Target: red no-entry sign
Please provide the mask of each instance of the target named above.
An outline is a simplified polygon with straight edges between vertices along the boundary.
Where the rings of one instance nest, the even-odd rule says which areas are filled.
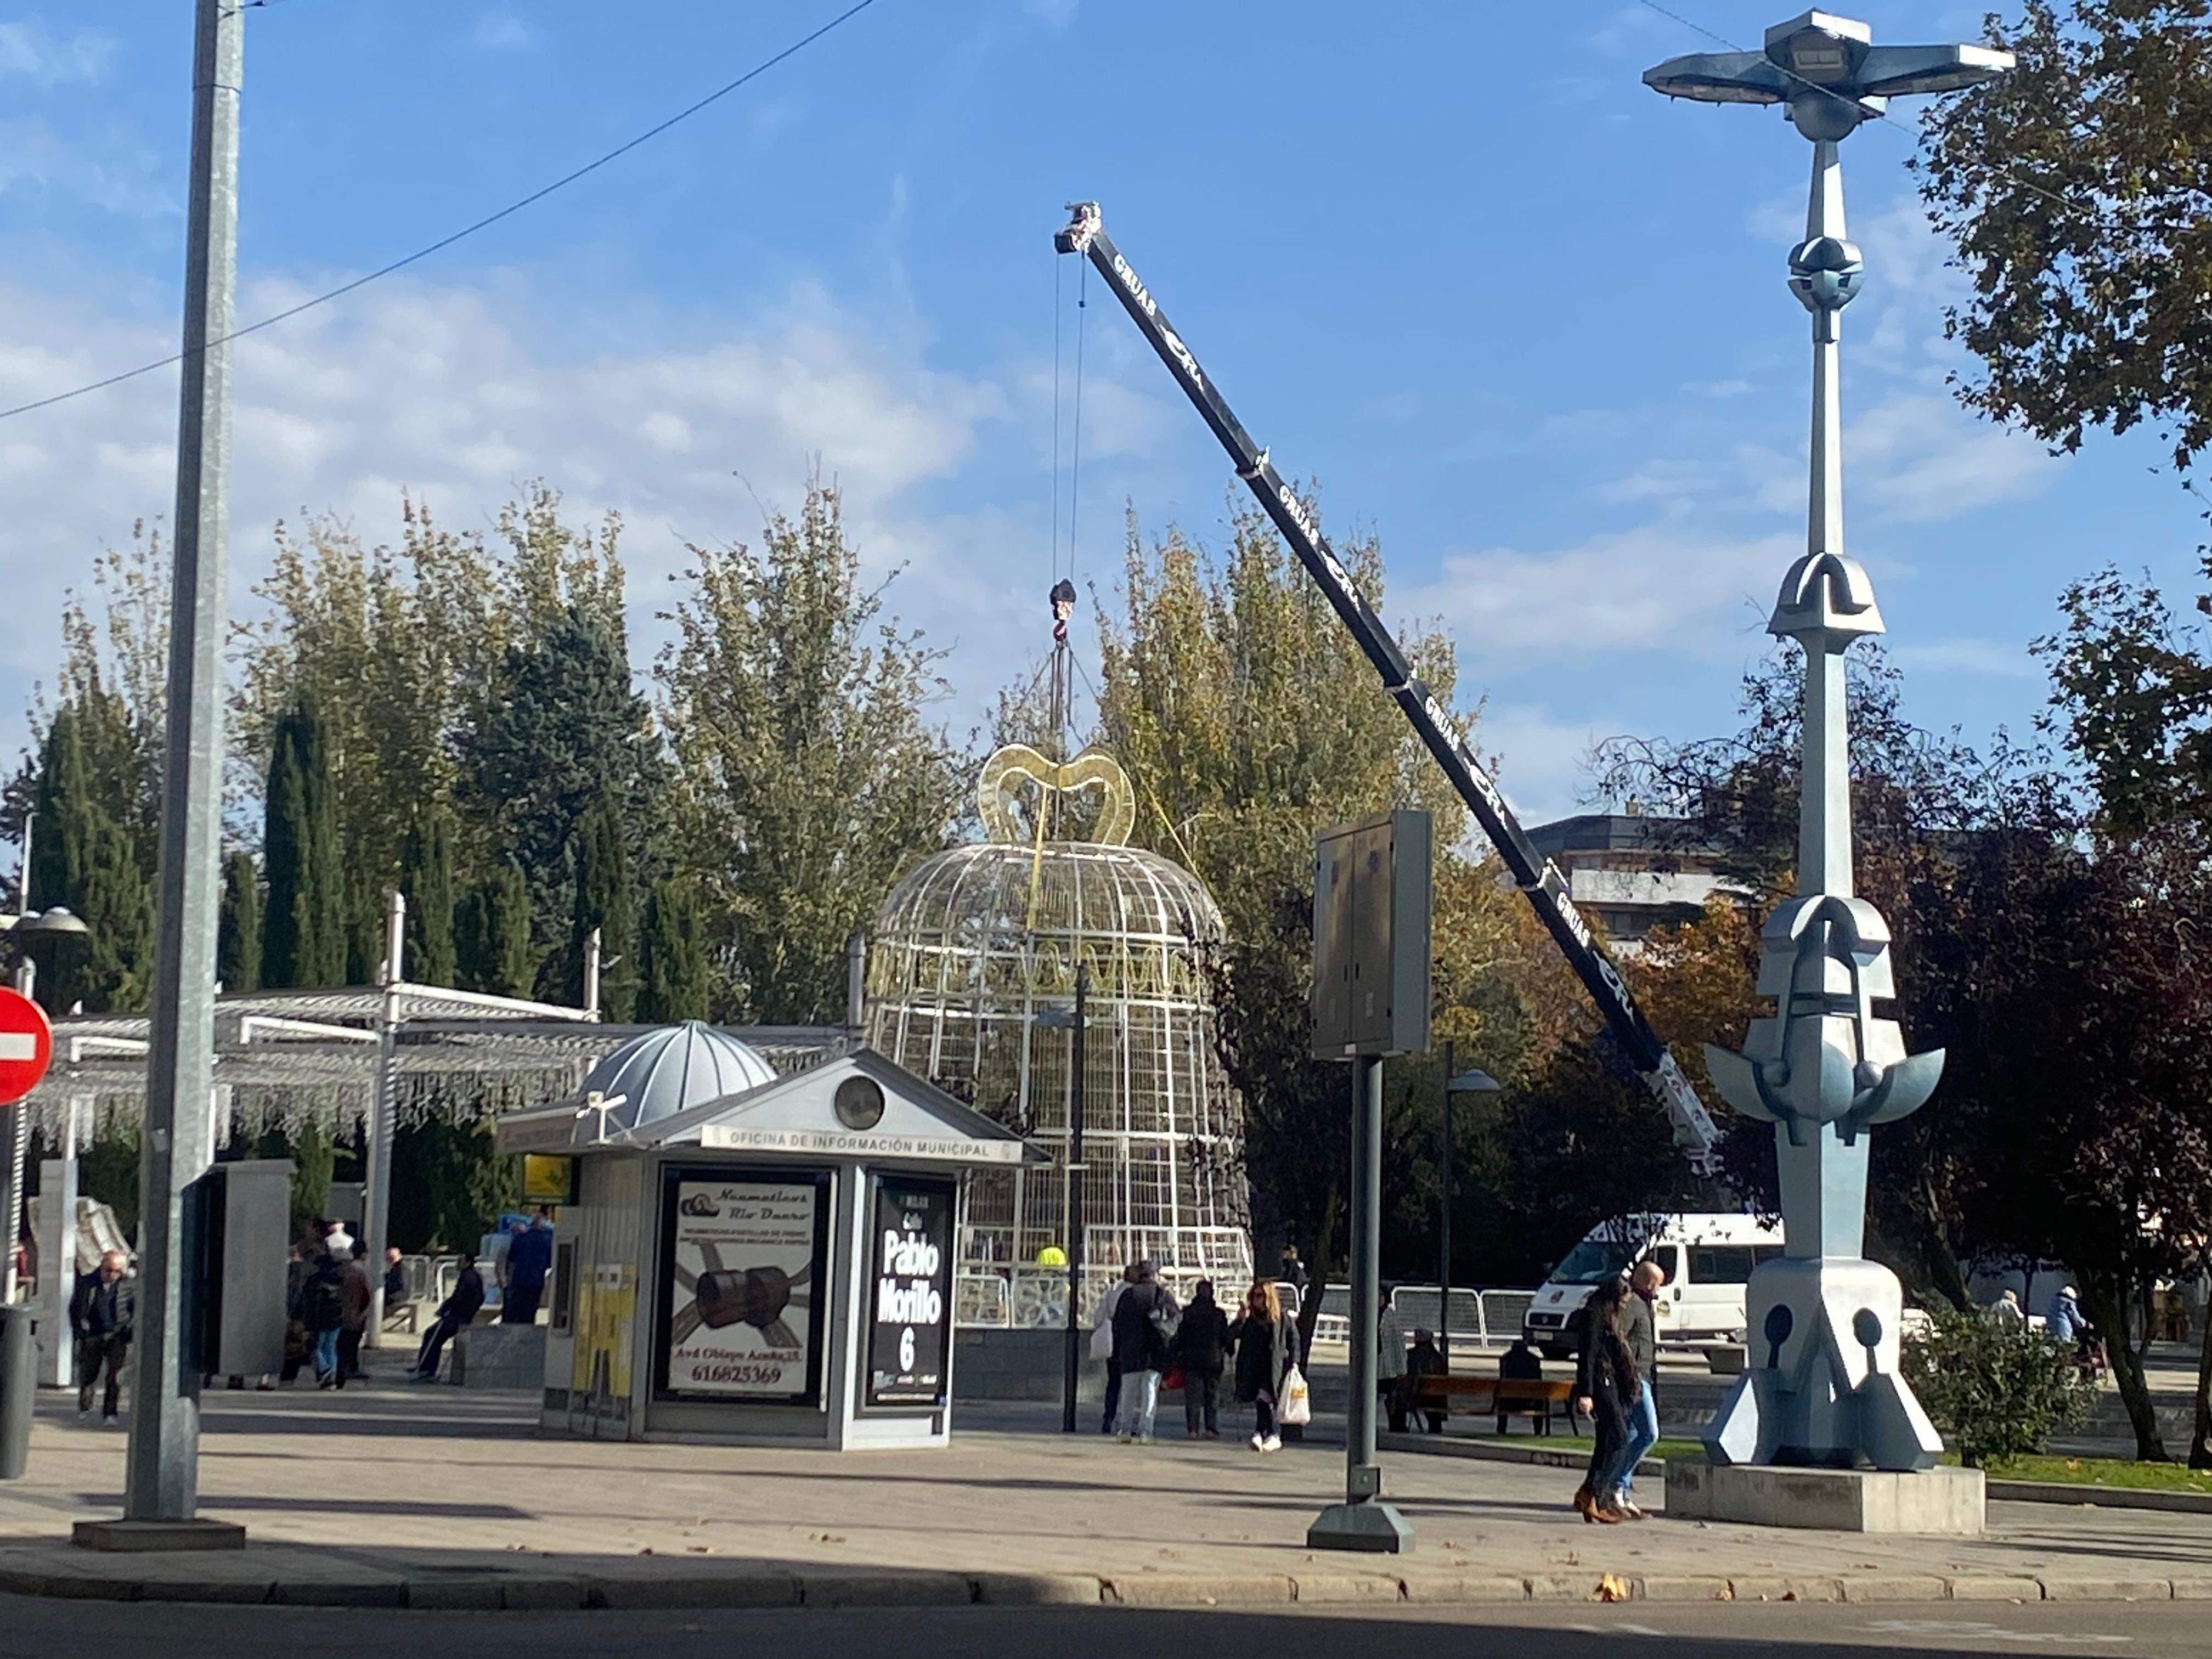
[[[47,1017],[37,1003],[11,989],[0,988],[0,1103],[13,1103],[27,1095],[46,1072],[51,1060],[52,1034]]]

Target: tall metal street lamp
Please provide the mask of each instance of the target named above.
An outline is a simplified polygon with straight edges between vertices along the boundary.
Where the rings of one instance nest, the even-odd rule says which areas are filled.
[[[2010,54],[1976,46],[1875,46],[1865,23],[1814,10],[1765,31],[1764,51],[1677,57],[1646,72],[1644,82],[1663,94],[1705,101],[1778,104],[1814,149],[1805,239],[1789,255],[1790,289],[1811,314],[1814,357],[1807,553],[1789,568],[1768,629],[1803,647],[1801,811],[1795,896],[1778,906],[1764,927],[1757,994],[1777,1000],[1774,1015],[1753,1020],[1742,1054],[1706,1046],[1709,1072],[1738,1112],[1775,1125],[1786,1255],[1756,1269],[1748,1292],[1749,1364],[1705,1437],[1714,1464],[1796,1463],[1909,1471],[1934,1466],[1942,1443],[1899,1370],[1902,1291],[1893,1273],[1862,1258],[1869,1128],[1907,1116],[1929,1097],[1942,1071],[1942,1050],[1908,1056],[1898,1023],[1875,1016],[1874,1005],[1895,996],[1887,925],[1871,904],[1854,896],[1844,653],[1855,639],[1884,631],[1867,572],[1844,550],[1838,362],[1839,316],[1863,281],[1860,252],[1846,239],[1838,145],[1896,96],[1959,91],[2011,68]]]
[[[1448,1038],[1443,1048],[1443,1074],[1439,1238],[1439,1304],[1437,1342],[1449,1370],[1449,1333],[1452,1258],[1450,1227],[1455,1170],[1453,1097],[1456,1093],[1498,1091],[1502,1085],[1486,1073],[1474,1067],[1462,1073],[1455,1071],[1455,1043]]]
[[[1070,1031],[1069,1123],[1066,1206],[1067,1288],[1063,1388],[1063,1432],[1078,1431],[1078,1394],[1084,1345],[1079,1299],[1085,1266],[1084,1207],[1086,1167],[1084,1146],[1085,1109],[1084,1073],[1089,971],[1087,964],[1077,964],[1073,1008],[1040,1011],[1033,1018],[1036,1026]]]

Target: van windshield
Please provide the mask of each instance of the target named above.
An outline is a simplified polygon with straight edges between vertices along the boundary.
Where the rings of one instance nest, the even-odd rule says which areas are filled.
[[[1580,1243],[1549,1276],[1549,1283],[1596,1285],[1623,1274],[1639,1254],[1634,1245],[1625,1242],[1585,1239]]]

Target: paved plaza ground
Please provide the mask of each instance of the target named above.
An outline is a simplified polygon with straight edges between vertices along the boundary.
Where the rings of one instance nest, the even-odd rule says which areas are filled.
[[[1057,1433],[1056,1407],[975,1407],[960,1419],[949,1452],[848,1453],[572,1441],[538,1434],[529,1395],[383,1384],[338,1392],[219,1393],[208,1395],[200,1474],[204,1512],[246,1524],[253,1544],[242,1556],[111,1557],[59,1545],[72,1520],[117,1513],[125,1437],[76,1422],[64,1396],[43,1401],[27,1480],[0,1487],[0,1589],[139,1598],[276,1601],[307,1597],[412,1607],[653,1607],[1051,1601],[1143,1605],[1646,1601],[2045,1601],[2212,1598],[2212,1516],[1997,1502],[1982,1540],[1877,1539],[1656,1519],[1634,1527],[1589,1528],[1565,1505],[1575,1476],[1562,1470],[1409,1455],[1387,1456],[1389,1489],[1419,1534],[1414,1553],[1391,1559],[1307,1551],[1305,1526],[1341,1490],[1341,1449],[1318,1443],[1261,1457],[1236,1440],[1183,1442],[1178,1414],[1162,1422],[1172,1437],[1150,1448]]]

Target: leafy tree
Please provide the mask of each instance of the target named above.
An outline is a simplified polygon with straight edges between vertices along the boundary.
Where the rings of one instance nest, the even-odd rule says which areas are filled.
[[[599,934],[601,956],[600,1006],[606,1018],[626,1023],[633,1012],[637,988],[636,932],[631,885],[619,817],[612,799],[602,793],[589,807],[578,825],[572,857],[575,870],[574,915],[567,955],[570,976],[568,1000],[581,1001],[583,956],[588,938],[594,931]]]
[[[2200,161],[2212,136],[2212,5],[2195,0],[2027,0],[2017,21],[1992,27],[2018,62],[2012,72],[1934,106],[1923,119],[1923,193],[1940,228],[1954,240],[1973,295],[1948,318],[1948,331],[1981,361],[1982,376],[1961,389],[1970,404],[2072,451],[2090,425],[2123,432],[2144,421],[2165,422],[2177,468],[2185,469],[2212,437],[2212,390],[2200,368],[2212,343],[2212,197]]]
[[[343,902],[344,878],[324,731],[317,702],[305,696],[276,728],[264,799],[264,864],[268,885],[262,955],[263,981],[275,988],[332,986],[345,982],[348,944]]]
[[[509,647],[501,667],[499,702],[460,734],[461,799],[486,830],[490,844],[517,862],[528,884],[533,939],[541,951],[556,951],[568,942],[575,913],[576,837],[588,809],[604,795],[615,802],[627,869],[641,872],[655,867],[659,857],[652,827],[660,823],[664,769],[647,704],[634,688],[622,630],[577,605],[556,615],[529,641]],[[574,975],[568,955],[556,954],[548,970]]]
[[[811,486],[797,518],[771,517],[759,546],[690,547],[691,592],[670,615],[677,636],[658,662],[670,743],[682,779],[684,860],[698,877],[705,900],[715,1011],[769,1023],[831,1022],[842,1017],[847,938],[868,920],[903,863],[941,847],[965,786],[960,758],[921,711],[942,690],[936,653],[884,615],[884,588],[864,586],[834,488]]]
[[[457,908],[455,924],[456,977],[460,988],[511,998],[529,998],[534,988],[538,956],[531,938],[529,896],[524,878],[512,860],[503,860],[465,894]]]
[[[1983,1468],[2042,1451],[2052,1430],[2077,1425],[2087,1419],[2094,1398],[2094,1387],[2072,1363],[2072,1355],[2023,1323],[2001,1324],[1980,1310],[1937,1310],[1930,1331],[1907,1337],[1902,1362],[1911,1387],[1936,1424],[1953,1442],[1966,1468]]]
[[[40,1000],[51,1012],[65,1012],[81,1001],[88,1012],[125,1011],[141,1006],[151,966],[154,902],[151,888],[129,833],[100,797],[89,756],[118,732],[122,718],[119,702],[96,691],[57,711],[48,728],[33,799],[38,815],[28,889],[33,903],[41,909],[64,904],[90,930],[83,938],[54,941],[40,947]]]
[[[455,917],[450,818],[443,809],[434,804],[421,813],[410,830],[403,854],[401,890],[407,901],[405,954],[406,977],[416,983],[446,986],[456,983]]]
[[[703,929],[696,902],[689,882],[672,875],[655,884],[649,895],[641,938],[635,1018],[647,1023],[672,1023],[706,1018],[708,990]]]
[[[484,1121],[460,1123],[434,1119],[399,1127],[393,1142],[393,1185],[391,1229],[392,1243],[405,1251],[476,1250],[482,1236],[500,1212],[517,1206],[520,1197],[520,1158],[496,1154],[490,1126]]]
[[[227,991],[252,991],[260,989],[263,916],[258,872],[251,853],[235,849],[225,856],[218,930],[216,977]]]

